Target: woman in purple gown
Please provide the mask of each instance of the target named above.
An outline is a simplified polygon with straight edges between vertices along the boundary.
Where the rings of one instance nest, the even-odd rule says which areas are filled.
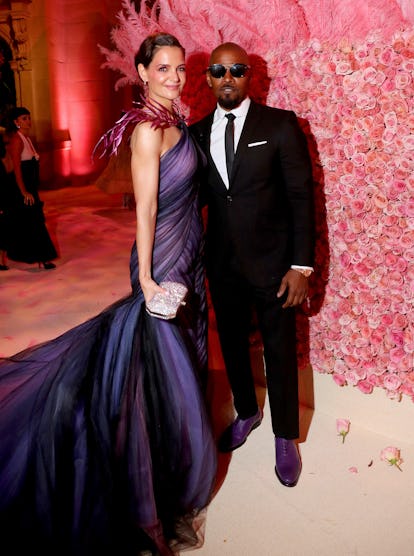
[[[202,545],[205,513],[213,492],[216,469],[216,451],[202,390],[201,375],[206,367],[206,307],[202,250],[202,225],[194,177],[200,157],[184,125],[174,111],[173,102],[179,95],[185,82],[184,51],[174,36],[158,33],[146,38],[135,58],[139,74],[146,86],[146,102],[128,112],[105,137],[115,151],[125,129],[136,123],[131,137],[132,173],[137,210],[137,238],[133,245],[130,265],[132,293],[93,318],[52,340],[17,354],[0,362],[0,538],[18,554],[39,549],[43,555],[85,556],[154,554],[165,556]],[[181,282],[189,289],[185,305],[171,321],[149,316],[144,307],[156,293],[165,293],[161,281]]]

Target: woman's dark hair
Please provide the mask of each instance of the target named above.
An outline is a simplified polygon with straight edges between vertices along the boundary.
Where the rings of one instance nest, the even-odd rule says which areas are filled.
[[[13,107],[9,112],[7,115],[6,121],[6,125],[5,126],[7,131],[17,131],[18,128],[16,126],[14,122],[17,118],[23,115],[30,115],[30,111],[27,108],[23,107]]]
[[[153,59],[156,50],[161,47],[168,46],[177,47],[181,49],[184,55],[185,54],[185,50],[176,37],[167,33],[155,33],[148,36],[141,44],[139,49],[134,58],[135,66],[136,68],[141,63],[146,69]]]

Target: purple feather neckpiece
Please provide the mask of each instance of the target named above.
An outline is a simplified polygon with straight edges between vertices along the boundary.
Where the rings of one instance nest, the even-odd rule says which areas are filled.
[[[151,103],[141,99],[133,103],[136,106],[125,112],[112,128],[111,128],[100,138],[93,151],[93,158],[100,151],[99,159],[106,155],[116,155],[125,133],[128,127],[143,122],[151,122],[151,127],[164,129],[174,126],[178,126],[184,123],[184,118],[174,106],[172,112],[159,103],[152,100]]]

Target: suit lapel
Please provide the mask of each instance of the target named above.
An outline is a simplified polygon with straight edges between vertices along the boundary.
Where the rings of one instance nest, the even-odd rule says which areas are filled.
[[[260,116],[255,103],[252,100],[245,120],[242,132],[235,155],[229,189],[227,189],[223,181],[211,156],[210,149],[210,140],[211,128],[213,121],[214,111],[205,118],[203,126],[199,135],[199,141],[207,157],[210,168],[215,179],[212,182],[221,193],[227,194],[234,184],[242,162],[246,162],[251,154],[248,145],[258,126],[260,121]]]
[[[232,171],[230,186],[231,189],[240,166],[241,162],[247,160],[250,154],[248,145],[259,124],[260,118],[255,104],[252,100],[250,105],[239,141],[235,155]]]
[[[199,140],[206,155],[207,156],[208,164],[211,170],[213,179],[211,183],[217,188],[219,192],[227,194],[228,191],[223,181],[219,172],[211,155],[210,148],[210,139],[211,129],[213,121],[214,116],[214,112],[213,112],[207,116],[204,122],[204,125],[200,134],[199,135]]]

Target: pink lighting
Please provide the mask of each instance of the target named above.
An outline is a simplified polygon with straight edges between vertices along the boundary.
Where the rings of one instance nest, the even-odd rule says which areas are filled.
[[[122,108],[121,102],[126,93],[115,93],[112,72],[102,69],[103,58],[97,43],[108,41],[110,30],[114,23],[113,17],[120,3],[115,1],[79,3],[72,0],[46,0],[44,3],[45,33],[47,40],[47,81],[40,79],[40,72],[46,71],[44,66],[38,68],[39,72],[34,74],[34,103],[33,112],[38,120],[43,120],[49,111],[51,131],[44,121],[36,121],[36,134],[39,142],[45,144],[43,160],[50,160],[51,166],[42,168],[45,182],[59,183],[59,175],[65,184],[70,177],[71,183],[88,183],[102,171],[106,161],[92,161],[91,156],[95,144],[102,134],[118,116]],[[40,29],[36,27],[33,31],[33,42],[40,44],[44,39]],[[48,106],[44,106],[46,85],[49,98]]]

